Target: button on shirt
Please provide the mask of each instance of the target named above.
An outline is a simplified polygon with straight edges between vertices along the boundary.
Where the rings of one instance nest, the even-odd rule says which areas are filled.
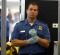
[[[40,36],[38,37],[46,39],[50,41],[50,32],[49,34],[47,25],[44,24],[37,20],[36,21],[32,26],[29,24],[27,20],[23,20],[25,21],[22,21],[16,24],[12,33],[12,37],[11,40],[16,39],[22,40],[26,40],[32,37],[31,36],[29,33],[29,30],[34,28],[37,32],[37,36]],[[43,53],[45,51],[43,46],[42,46],[37,43],[33,43],[35,44],[30,44],[26,46],[23,46],[19,48],[19,54],[26,54],[29,53],[27,54],[32,53]]]

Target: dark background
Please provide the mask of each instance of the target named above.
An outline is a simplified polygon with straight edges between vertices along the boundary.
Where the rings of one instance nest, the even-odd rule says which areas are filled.
[[[39,14],[37,18],[38,20],[42,21],[48,25],[50,31],[51,37],[51,38],[53,41],[57,41],[58,39],[58,28],[52,28],[52,23],[58,23],[58,1],[47,1],[35,0],[25,0],[25,11],[27,7],[27,5],[31,2],[37,2],[39,5]],[[25,14],[25,19],[26,17],[26,12]]]

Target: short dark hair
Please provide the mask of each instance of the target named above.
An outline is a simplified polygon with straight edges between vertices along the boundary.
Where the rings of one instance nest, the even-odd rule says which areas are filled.
[[[27,7],[26,9],[28,9],[30,5],[36,5],[38,8],[39,11],[39,7],[38,3],[34,2],[30,2]]]

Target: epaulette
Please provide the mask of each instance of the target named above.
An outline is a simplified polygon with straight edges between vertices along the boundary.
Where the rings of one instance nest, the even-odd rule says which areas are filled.
[[[21,23],[25,20],[23,20],[21,21],[16,22],[16,24]]]
[[[39,21],[42,23],[46,25],[47,25],[47,23],[42,21]]]
[[[20,22],[20,23],[24,21],[25,20],[22,20],[18,22]]]
[[[38,21],[40,22],[44,24],[46,23],[42,21]]]

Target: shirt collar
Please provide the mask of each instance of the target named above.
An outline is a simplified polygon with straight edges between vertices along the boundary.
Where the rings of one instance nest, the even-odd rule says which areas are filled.
[[[29,24],[26,18],[24,25],[28,25]],[[39,22],[37,19],[34,24],[34,25],[37,24],[38,26]]]

